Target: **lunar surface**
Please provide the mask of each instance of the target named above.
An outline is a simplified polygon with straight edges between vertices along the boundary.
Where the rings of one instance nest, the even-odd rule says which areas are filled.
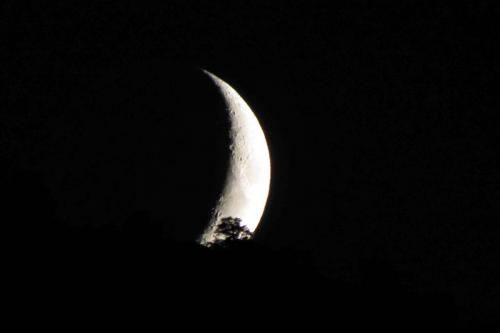
[[[224,187],[216,205],[209,223],[199,240],[201,244],[205,245],[213,242],[218,239],[217,228],[223,218],[230,217],[241,219],[241,226],[246,226],[252,234],[257,227],[263,214],[268,196],[270,183],[270,157],[265,135],[254,113],[240,95],[228,84],[210,72],[203,71],[208,75],[218,88],[223,97],[230,122],[229,134],[230,138],[230,149],[229,164]]]

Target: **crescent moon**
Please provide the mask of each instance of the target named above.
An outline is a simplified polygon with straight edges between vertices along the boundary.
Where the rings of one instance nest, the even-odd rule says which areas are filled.
[[[252,234],[257,227],[263,214],[269,193],[271,169],[269,150],[264,133],[257,118],[243,98],[227,83],[210,72],[203,70],[218,88],[224,100],[228,114],[230,126],[229,134],[230,140],[230,150],[229,165],[223,190],[218,200],[209,223],[199,241],[203,246],[213,241],[217,238],[215,231],[222,218],[231,217],[241,219],[240,226],[246,226]]]

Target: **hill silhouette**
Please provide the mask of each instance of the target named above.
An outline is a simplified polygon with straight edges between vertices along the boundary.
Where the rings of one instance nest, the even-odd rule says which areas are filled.
[[[25,305],[20,299],[40,305],[49,299],[56,304],[61,314],[70,309],[78,313],[89,307],[104,311],[104,319],[114,313],[156,317],[171,321],[179,321],[181,317],[197,318],[197,324],[232,329],[230,327],[271,325],[282,328],[303,327],[308,329],[324,327],[393,328],[456,327],[465,323],[474,325],[473,317],[465,321],[450,295],[438,292],[415,292],[404,285],[394,269],[386,262],[374,259],[363,264],[363,278],[357,281],[334,280],[321,274],[307,254],[292,250],[271,250],[253,241],[232,242],[231,246],[210,248],[203,247],[195,243],[177,241],[164,226],[164,221],[153,221],[147,211],[137,211],[123,221],[111,221],[107,224],[98,226],[72,226],[55,217],[52,199],[38,174],[23,170],[18,170],[10,173],[9,181],[4,181],[2,189],[9,199],[3,210],[3,237],[7,246],[10,285],[21,307]],[[43,307],[36,310],[41,313],[48,309]]]

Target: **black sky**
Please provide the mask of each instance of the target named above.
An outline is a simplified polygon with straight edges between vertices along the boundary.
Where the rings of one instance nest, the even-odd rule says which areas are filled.
[[[205,67],[232,85],[248,102],[258,116],[269,141],[272,163],[271,196],[255,240],[270,248],[306,251],[324,274],[349,281],[361,280],[367,262],[384,262],[398,272],[400,280],[412,290],[446,292],[478,314],[492,314],[500,288],[493,272],[498,264],[498,164],[498,148],[493,137],[499,128],[493,120],[497,111],[495,78],[499,69],[495,48],[497,31],[490,24],[495,16],[488,2],[466,6],[426,5],[415,2],[375,4],[363,2],[312,3],[308,1],[249,3],[224,2],[195,4],[181,1],[149,6],[127,3],[78,5],[63,2],[46,8],[45,4],[24,5],[14,1],[3,5],[2,30],[6,32],[2,60],[2,75],[7,84],[0,113],[1,143],[0,156],[9,170],[26,169],[41,177],[69,223],[96,223],[125,217],[137,210],[145,209],[163,222],[188,216],[199,226],[183,233],[193,235],[200,228],[217,191],[224,152],[217,128],[225,123],[222,118],[212,119],[206,111],[222,107],[215,91],[196,70]]]

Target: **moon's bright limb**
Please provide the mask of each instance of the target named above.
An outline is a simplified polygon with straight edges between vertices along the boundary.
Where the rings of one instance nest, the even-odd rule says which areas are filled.
[[[254,113],[240,95],[228,84],[210,72],[204,71],[213,81],[223,96],[230,121],[230,160],[224,188],[214,210],[210,223],[200,239],[201,245],[213,242],[216,238],[215,229],[223,217],[241,218],[241,226],[245,226],[253,233],[257,227],[263,214],[269,192],[270,180],[270,156],[264,133]]]

